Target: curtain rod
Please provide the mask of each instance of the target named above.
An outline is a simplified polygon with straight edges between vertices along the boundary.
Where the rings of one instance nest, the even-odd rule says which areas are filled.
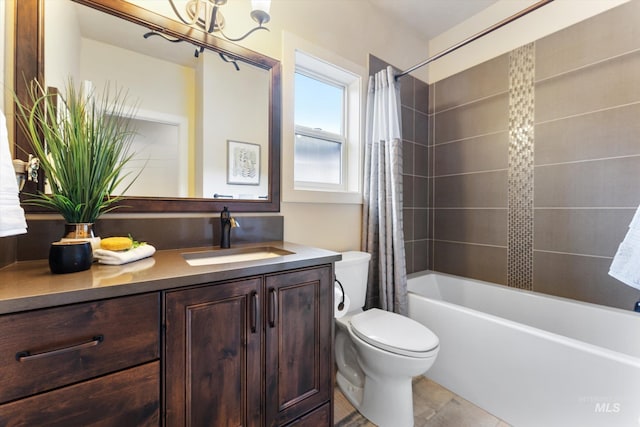
[[[394,80],[397,80],[402,77],[456,50],[490,33],[516,20],[521,17],[530,13],[547,4],[555,0],[542,0],[511,16],[460,42],[442,51],[420,63],[396,75]]]

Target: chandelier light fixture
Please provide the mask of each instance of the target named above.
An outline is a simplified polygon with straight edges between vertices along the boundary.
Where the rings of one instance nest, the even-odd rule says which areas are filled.
[[[240,37],[234,38],[228,36],[224,33],[225,25],[225,19],[221,11],[222,6],[226,4],[228,0],[191,0],[187,1],[184,7],[184,15],[175,4],[173,0],[169,0],[173,11],[184,24],[196,27],[209,33],[217,35],[221,35],[224,39],[234,42],[241,41],[256,31],[261,30],[270,31],[264,24],[268,23],[270,19],[269,11],[271,0],[252,0],[252,9],[250,16],[258,25],[250,30]]]

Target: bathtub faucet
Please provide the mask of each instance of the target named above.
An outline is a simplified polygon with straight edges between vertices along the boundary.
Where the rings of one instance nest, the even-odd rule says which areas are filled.
[[[230,236],[231,228],[239,227],[239,223],[232,217],[226,205],[220,215],[221,225],[221,239],[220,248],[230,248]]]

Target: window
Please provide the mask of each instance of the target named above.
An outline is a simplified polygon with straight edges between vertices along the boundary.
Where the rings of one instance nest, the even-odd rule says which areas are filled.
[[[294,166],[294,181],[302,186],[306,184],[334,186],[343,186],[343,148],[345,144],[344,119],[345,89],[344,85],[329,82],[320,77],[312,77],[299,68],[295,75],[295,99],[294,113],[295,117]]]
[[[294,142],[293,167],[294,189],[299,190],[344,192],[358,192],[360,183],[359,175],[360,163],[360,89],[361,79],[359,75],[300,51],[295,51],[294,97]]]
[[[362,198],[363,130],[364,114],[364,84],[367,80],[367,72],[365,68],[345,59],[337,54],[300,38],[286,31],[283,38],[282,87],[283,100],[282,107],[282,201],[296,203],[319,203],[362,204]]]

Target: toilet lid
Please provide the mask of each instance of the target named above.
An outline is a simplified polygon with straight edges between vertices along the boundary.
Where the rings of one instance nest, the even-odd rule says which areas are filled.
[[[398,354],[414,357],[424,357],[426,353],[430,352],[440,345],[438,337],[426,327],[414,320],[398,314],[376,309],[371,309],[351,317],[352,331],[360,338],[373,346]]]

